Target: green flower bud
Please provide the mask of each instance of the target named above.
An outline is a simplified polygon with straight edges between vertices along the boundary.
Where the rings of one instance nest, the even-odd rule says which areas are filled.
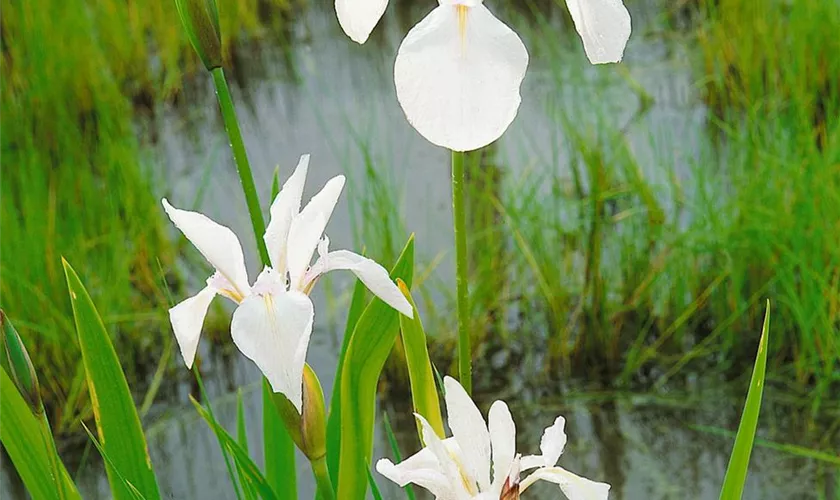
[[[181,20],[190,41],[208,71],[221,66],[222,61],[221,54],[221,36],[217,6],[215,0],[174,0]]]
[[[0,308],[0,324],[2,324],[3,338],[3,366],[9,373],[18,390],[34,414],[39,416],[43,411],[43,403],[41,398],[39,385],[35,371],[27,351],[17,332],[2,310]]]
[[[274,404],[292,439],[300,450],[305,454],[310,461],[315,461],[324,457],[326,453],[326,413],[323,392],[319,381],[315,373],[307,363],[304,367],[303,378],[302,414],[298,413],[293,404],[281,393],[273,393]]]

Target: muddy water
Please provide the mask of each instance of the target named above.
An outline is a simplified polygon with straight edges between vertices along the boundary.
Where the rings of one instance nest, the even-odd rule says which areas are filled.
[[[359,248],[348,201],[364,195],[366,160],[390,180],[405,227],[416,233],[420,257],[428,259],[451,248],[448,153],[429,145],[407,125],[395,100],[391,77],[392,60],[402,33],[424,13],[421,7],[389,12],[384,28],[364,48],[351,43],[340,33],[330,8],[310,8],[299,14],[285,32],[272,32],[256,47],[239,47],[232,76],[242,129],[261,196],[267,200],[275,165],[285,177],[303,152],[313,154],[305,198],[338,172],[348,175],[348,186],[327,230],[334,248]],[[634,9],[634,31],[624,67],[589,67],[559,14],[545,30],[526,30],[528,15],[512,12],[508,23],[521,30],[532,59],[519,116],[497,147],[496,158],[514,179],[548,158],[562,165],[567,141],[558,124],[558,113],[574,113],[582,128],[608,126],[625,134],[642,167],[662,151],[661,144],[680,144],[668,150],[675,165],[686,164],[704,137],[705,110],[692,91],[693,77],[685,61],[690,48],[658,37],[659,6],[652,4]],[[499,395],[510,404],[519,432],[519,449],[536,453],[542,429],[561,413],[568,419],[569,444],[560,464],[586,477],[612,483],[612,499],[685,498],[717,498],[731,442],[691,427],[700,425],[736,428],[739,401],[717,391],[667,398],[560,390],[550,385],[514,375]],[[177,205],[189,206],[201,191],[203,212],[239,233],[248,256],[256,256],[244,202],[232,164],[209,81],[199,80],[188,85],[179,106],[160,105],[157,119],[142,124],[142,135],[148,138],[165,179],[159,192]],[[233,494],[215,438],[186,401],[190,390],[189,374],[184,369],[182,384],[156,406],[148,423],[150,451],[164,498],[232,498]],[[837,496],[836,470],[781,452],[760,448],[755,451],[745,498],[767,500]],[[229,429],[235,428],[235,386],[243,389],[252,456],[261,463],[259,372],[242,356],[211,354],[203,344],[205,378],[218,418]],[[308,360],[319,374],[327,394],[332,390],[333,372],[351,279],[336,275],[316,292],[316,326]],[[404,451],[416,445],[411,420],[402,416],[407,395],[396,395],[382,407],[392,413]],[[108,498],[107,480],[96,463],[80,475],[85,498]],[[297,472],[301,499],[314,495],[310,473],[301,458]],[[639,94],[632,91],[631,80],[655,98],[651,107],[641,114]],[[558,498],[561,494],[553,487],[536,486],[528,498]],[[22,495],[4,469],[4,498]],[[381,481],[386,497],[398,498],[399,492]],[[252,277],[259,271],[256,258],[247,261]],[[495,395],[480,394],[484,411]],[[644,173],[655,182],[662,172],[652,169]],[[387,454],[385,442],[379,438],[377,452]],[[680,178],[691,176],[687,167],[675,173]],[[449,276],[446,258],[438,273]]]

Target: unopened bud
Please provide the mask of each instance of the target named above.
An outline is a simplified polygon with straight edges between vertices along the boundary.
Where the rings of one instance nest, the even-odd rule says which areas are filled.
[[[0,324],[2,324],[3,338],[3,363],[21,395],[30,407],[33,413],[37,415],[43,412],[43,405],[40,393],[40,389],[35,371],[27,351],[17,332],[2,310],[0,308]]]
[[[222,62],[221,53],[221,35],[216,0],[174,0],[181,20],[190,42],[208,71],[221,66]]]
[[[303,374],[302,413],[298,413],[293,404],[281,393],[273,393],[273,400],[279,414],[297,447],[312,461],[318,460],[324,457],[326,453],[326,414],[323,393],[320,383],[315,373],[309,365],[305,364]]]

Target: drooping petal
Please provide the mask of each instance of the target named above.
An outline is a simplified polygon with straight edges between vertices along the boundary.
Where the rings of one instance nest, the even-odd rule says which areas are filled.
[[[292,289],[301,289],[302,281],[316,247],[331,216],[346,180],[342,174],[329,180],[321,191],[313,197],[303,210],[293,220],[290,227],[287,255],[287,267],[290,277]]]
[[[354,41],[360,44],[365,43],[373,29],[379,21],[384,13],[389,0],[335,0],[335,6],[336,12],[339,23],[346,34]]]
[[[464,466],[469,474],[477,481],[481,491],[490,489],[491,449],[490,436],[487,425],[478,408],[460,384],[454,379],[448,376],[444,380],[446,409],[449,426],[463,454]]]
[[[381,265],[370,259],[346,250],[340,250],[326,253],[326,247],[322,253],[320,247],[324,246],[322,242],[319,248],[320,257],[312,267],[306,277],[304,287],[324,273],[334,270],[350,270],[366,285],[369,290],[386,303],[409,318],[413,318],[413,311],[410,304],[390,277],[387,271]]]
[[[192,368],[204,320],[211,302],[216,295],[216,291],[211,286],[207,286],[194,296],[186,299],[173,307],[169,311],[170,321],[183,358],[187,368]]]
[[[515,438],[516,432],[515,425],[507,405],[502,401],[495,401],[490,409],[488,417],[488,424],[492,450],[493,474],[493,488],[501,488],[511,469],[515,455]]]
[[[199,251],[212,266],[218,271],[235,287],[235,291],[241,298],[248,294],[249,286],[243,252],[239,241],[235,234],[228,228],[213,221],[201,213],[177,209],[164,198],[162,203],[169,217],[176,226]]]
[[[586,54],[592,64],[612,63],[621,61],[625,47],[631,33],[631,19],[629,13],[621,0],[566,0],[569,11],[576,28],[583,42]]]
[[[281,276],[285,276],[286,265],[287,242],[292,221],[300,212],[301,200],[310,159],[310,155],[306,154],[301,156],[298,164],[294,172],[286,181],[273,202],[270,209],[270,220],[265,233],[264,238],[270,257],[272,266]]]
[[[524,492],[528,487],[538,480],[548,481],[559,485],[566,497],[570,500],[607,500],[609,495],[610,485],[606,483],[596,482],[576,475],[559,467],[550,467],[537,469],[520,483],[520,492]]]
[[[396,465],[387,459],[380,459],[376,465],[376,470],[390,480],[403,487],[410,483],[415,484],[429,491],[437,498],[452,494],[449,482],[434,454],[429,448],[424,448]]]
[[[469,6],[445,4],[436,8],[410,31],[399,48],[394,71],[397,96],[408,120],[417,131],[433,144],[458,151],[474,150],[493,142],[501,136],[516,116],[521,99],[518,91],[528,64],[528,53],[519,36],[482,5]]]
[[[231,328],[231,332],[234,342],[243,354],[253,360],[271,384],[273,390],[284,394],[300,413],[302,402],[302,377],[306,354],[312,329],[314,312],[312,303],[307,295],[292,291],[275,295],[269,294],[263,295],[253,294],[244,300],[234,313]]]
[[[453,457],[458,457],[458,453],[453,453],[453,447],[457,447],[457,443],[453,443],[450,439],[445,441],[440,438],[425,418],[415,412],[415,418],[421,423],[421,434],[426,447],[435,457],[440,471],[446,477],[448,488],[440,498],[456,500],[469,500],[474,494],[475,484],[469,484],[470,478],[465,477],[465,473]]]

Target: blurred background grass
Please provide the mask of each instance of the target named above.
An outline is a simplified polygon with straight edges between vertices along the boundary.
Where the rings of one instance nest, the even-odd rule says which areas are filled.
[[[840,377],[840,119],[840,5],[831,0],[691,0],[672,3],[661,14],[669,36],[687,37],[694,48],[693,75],[709,110],[710,141],[697,148],[688,183],[667,153],[678,144],[659,143],[651,136],[662,178],[652,180],[613,117],[615,110],[601,103],[599,86],[580,87],[573,97],[544,102],[546,113],[569,140],[562,156],[555,149],[529,164],[524,175],[507,177],[492,147],[470,155],[471,285],[476,356],[486,358],[504,349],[521,362],[524,343],[546,354],[540,365],[552,378],[577,373],[605,386],[655,388],[711,368],[724,376],[742,377],[752,363],[766,296],[774,299],[769,374],[794,389],[813,410],[836,398]],[[156,388],[149,375],[167,367],[171,335],[167,319],[168,290],[179,293],[183,279],[172,271],[179,250],[162,218],[154,188],[161,183],[160,167],[151,164],[136,123],[160,101],[178,102],[181,87],[199,68],[170,1],[3,0],[0,31],[2,46],[2,206],[0,256],[2,306],[27,339],[57,434],[72,435],[90,414],[59,258],[63,255],[78,269],[107,323],[138,399]],[[368,157],[352,202],[358,240],[385,262],[393,260],[407,230],[398,213],[393,179]],[[285,0],[219,0],[227,61],[236,61],[237,48],[282,31],[306,5]],[[561,88],[571,69],[552,62],[576,43],[573,35],[551,38],[555,15],[570,23],[563,2],[535,0],[512,6],[507,18],[525,38],[547,40],[530,51],[548,64],[548,84]],[[449,359],[454,351],[453,301],[433,299],[444,286],[430,277],[422,288],[436,359]],[[643,115],[653,98],[624,74]]]

